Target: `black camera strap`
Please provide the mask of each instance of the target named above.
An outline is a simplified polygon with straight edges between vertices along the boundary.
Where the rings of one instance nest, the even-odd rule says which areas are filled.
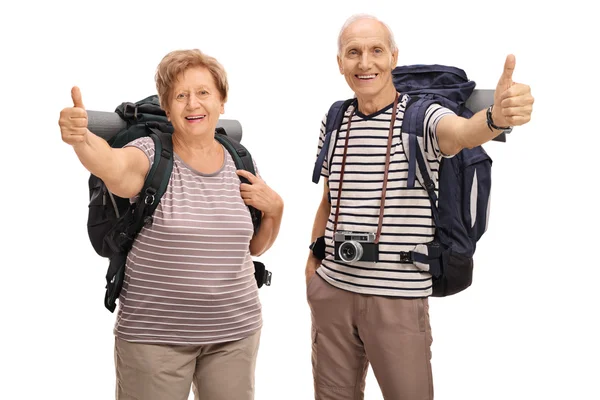
[[[389,165],[391,154],[391,147],[393,136],[393,131],[396,119],[399,95],[397,92],[393,104],[393,108],[389,131],[387,148],[383,183],[379,217],[377,233],[374,244],[378,244],[380,239],[385,203],[389,170]],[[347,125],[344,148],[340,173],[339,186],[337,196],[336,210],[334,220],[334,225],[333,229],[334,235],[337,230],[337,225],[339,214],[340,204],[347,153],[351,122],[357,106],[356,104],[351,110]]]

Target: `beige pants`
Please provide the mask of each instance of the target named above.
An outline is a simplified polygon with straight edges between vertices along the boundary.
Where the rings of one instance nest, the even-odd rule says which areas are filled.
[[[364,398],[365,380],[368,367],[370,363],[385,400],[433,400],[433,392],[430,348],[432,341],[427,298],[408,299],[380,296],[363,295],[336,288],[316,274],[308,281],[307,294],[312,316],[312,358],[315,396],[316,400],[359,400]]]
[[[196,400],[254,400],[254,374],[260,337],[260,331],[244,339],[232,342],[198,346],[181,346],[157,345],[134,343],[115,339],[116,400],[188,400],[192,382]]]

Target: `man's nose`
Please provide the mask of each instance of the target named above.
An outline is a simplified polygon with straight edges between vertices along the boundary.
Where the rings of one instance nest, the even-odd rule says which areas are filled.
[[[363,53],[361,56],[359,64],[359,68],[363,70],[368,70],[370,67],[371,61],[368,52],[363,52]]]

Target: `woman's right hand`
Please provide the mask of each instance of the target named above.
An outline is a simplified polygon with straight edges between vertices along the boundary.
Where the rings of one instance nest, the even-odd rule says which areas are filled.
[[[59,124],[61,132],[62,140],[66,143],[73,146],[86,141],[89,132],[88,127],[88,117],[82,99],[81,93],[79,88],[75,86],[71,91],[71,95],[73,102],[73,107],[68,107],[63,109],[60,114]]]

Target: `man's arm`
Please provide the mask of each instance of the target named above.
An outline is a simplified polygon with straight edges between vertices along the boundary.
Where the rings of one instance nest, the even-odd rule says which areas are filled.
[[[325,177],[324,184],[324,188],[322,198],[319,206],[317,210],[313,226],[311,238],[311,242],[313,242],[319,237],[324,236],[327,223],[331,210],[331,205],[328,198],[329,189],[328,186],[328,179]],[[310,251],[308,256],[305,273],[307,282],[314,274],[322,261],[315,257],[312,251]]]
[[[494,104],[492,108],[492,118],[494,125],[499,127],[518,126],[523,125],[530,121],[534,99],[531,94],[531,88],[527,85],[513,82],[512,77],[516,62],[514,55],[509,55],[506,60],[503,73],[499,81],[494,94]],[[454,115],[447,115],[441,118],[437,126],[436,133],[441,152],[446,155],[453,155],[465,148],[472,148],[483,144],[499,135],[503,131],[488,127],[487,122],[487,109],[478,112],[469,119],[464,118]]]

